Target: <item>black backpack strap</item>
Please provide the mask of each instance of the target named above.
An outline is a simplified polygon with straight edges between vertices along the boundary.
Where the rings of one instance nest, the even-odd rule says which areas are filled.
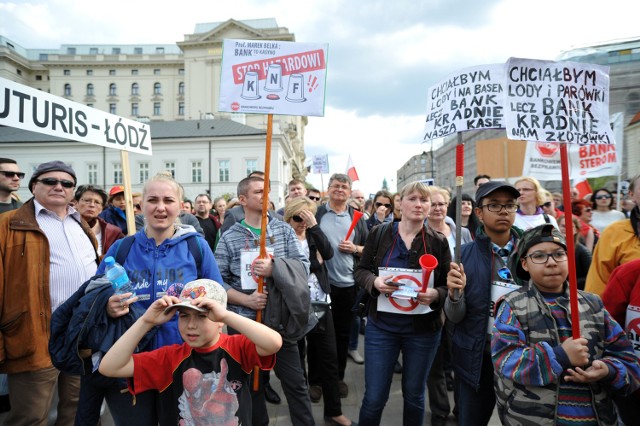
[[[545,213],[543,215],[545,222],[545,223],[549,224],[550,222],[549,216]]]
[[[123,265],[127,257],[135,238],[134,234],[130,236],[127,236],[122,239],[119,245],[115,255],[115,260],[118,264]]]
[[[202,251],[197,235],[192,235],[187,238],[188,247],[191,254],[194,258],[196,264],[197,272],[197,277],[198,279],[202,278],[202,273],[201,269],[203,260]]]

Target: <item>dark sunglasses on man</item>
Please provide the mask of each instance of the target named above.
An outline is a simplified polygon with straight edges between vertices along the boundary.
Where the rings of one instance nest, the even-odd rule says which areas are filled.
[[[0,171],[1,174],[8,178],[12,178],[16,176],[20,179],[22,179],[25,177],[25,173],[24,172],[4,171]]]

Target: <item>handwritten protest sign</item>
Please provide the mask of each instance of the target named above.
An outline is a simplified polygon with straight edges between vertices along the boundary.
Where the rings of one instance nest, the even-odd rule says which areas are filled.
[[[329,167],[328,154],[322,155],[314,155],[312,159],[312,173],[317,174],[323,174],[321,173],[329,174]]]
[[[318,116],[324,116],[325,88],[328,46],[324,44],[316,44],[276,41],[225,39],[223,45],[219,110],[229,112]]]
[[[570,175],[572,180],[619,175],[621,168],[621,154],[623,143],[623,116],[620,112],[611,116],[609,121],[614,133],[614,144],[591,144],[587,145],[571,144],[568,150],[568,159]],[[560,151],[558,142],[539,142],[527,145],[523,167],[522,175],[535,177],[541,180],[559,180],[561,175]]]
[[[534,141],[576,143],[581,144],[613,144],[614,140],[608,120],[609,84],[608,67],[584,63],[543,61],[527,59],[510,58],[506,64],[505,75],[506,96],[505,121],[508,138]]]
[[[152,155],[150,129],[148,125],[111,114],[8,80],[0,77],[0,125],[7,126],[81,142],[113,148],[146,155]]]
[[[427,113],[423,139],[426,141],[463,131],[479,129],[498,128],[504,127],[503,117],[504,92],[502,83],[504,68],[504,64],[494,64],[466,68],[449,76],[428,90]]]

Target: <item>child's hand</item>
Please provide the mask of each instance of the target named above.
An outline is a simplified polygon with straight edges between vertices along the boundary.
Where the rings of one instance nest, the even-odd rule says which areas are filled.
[[[449,297],[453,299],[455,290],[463,291],[466,284],[466,275],[464,272],[464,268],[462,264],[458,265],[456,262],[451,262],[450,266],[450,270],[447,275],[447,286],[449,290]]]
[[[161,298],[154,301],[149,307],[142,317],[145,322],[152,325],[159,325],[165,323],[175,316],[174,310],[167,314],[163,311],[168,307],[181,302],[177,297],[165,295]]]
[[[599,381],[604,378],[609,374],[609,368],[606,363],[598,360],[595,360],[585,371],[579,367],[567,370],[568,375],[563,378],[568,382],[585,383],[590,383]]]
[[[565,341],[561,345],[567,355],[572,366],[586,366],[589,362],[589,355],[587,343],[587,339],[581,337],[577,339],[570,338]]]
[[[129,306],[137,301],[138,301],[138,296],[132,297],[133,293],[124,293],[122,294],[113,294],[108,300],[106,307],[107,314],[112,318],[117,318],[129,314]]]
[[[205,298],[199,298],[191,301],[193,305],[203,309],[206,309],[208,313],[208,318],[215,322],[225,322],[226,317],[228,312],[221,304],[214,300]]]

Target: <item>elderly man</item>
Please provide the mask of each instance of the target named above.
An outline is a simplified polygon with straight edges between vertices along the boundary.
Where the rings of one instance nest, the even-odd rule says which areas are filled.
[[[78,399],[80,378],[60,372],[53,367],[48,349],[50,331],[49,326],[52,312],[80,287],[82,283],[95,274],[97,267],[96,241],[91,230],[69,203],[73,198],[77,178],[72,168],[60,161],[52,161],[38,165],[29,182],[29,188],[34,197],[18,209],[0,215],[0,293],[3,297],[0,301],[0,373],[8,373],[11,409],[5,425],[39,425],[47,423],[48,412],[57,383],[59,397],[57,425],[73,425]]]

